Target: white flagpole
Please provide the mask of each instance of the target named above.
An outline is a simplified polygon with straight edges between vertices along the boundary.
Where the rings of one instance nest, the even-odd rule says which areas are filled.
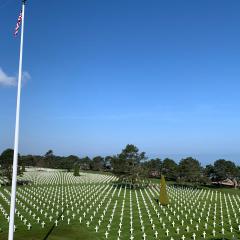
[[[13,163],[12,182],[11,195],[10,216],[9,229],[8,240],[13,240],[14,232],[14,225],[15,209],[16,193],[17,177],[18,159],[18,155],[19,135],[19,127],[20,107],[21,88],[22,76],[22,63],[23,47],[24,27],[24,22],[25,4],[25,0],[23,0],[22,3],[22,15],[21,32],[20,53],[19,62],[18,83],[17,94],[16,115],[15,135],[14,144],[14,154]]]

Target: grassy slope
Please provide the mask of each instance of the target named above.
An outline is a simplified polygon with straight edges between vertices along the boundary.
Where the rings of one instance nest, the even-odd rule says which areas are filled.
[[[96,234],[93,228],[87,229],[86,225],[80,224],[77,221],[73,222],[69,225],[65,224],[61,224],[57,227],[55,227],[51,233],[48,238],[46,238],[52,226],[48,226],[43,229],[39,227],[35,227],[28,231],[22,228],[18,229],[15,234],[15,239],[18,240],[26,240],[24,239],[39,240],[49,239],[55,240],[82,239],[86,240],[90,239],[104,239],[104,231],[108,222],[107,221],[110,217],[111,212],[113,207],[114,200],[117,200],[116,195],[109,208],[109,211],[106,215],[105,221],[101,224],[104,226],[101,231],[100,229],[100,234]],[[129,227],[129,191],[128,189],[126,200],[126,204],[124,221],[123,232],[121,239],[128,239]],[[133,208],[134,210],[133,215],[135,220],[134,225],[135,231],[135,239],[141,239],[141,231],[137,230],[139,227],[138,215],[137,210],[136,201],[133,201]],[[114,220],[110,232],[114,238],[110,236],[109,239],[116,239],[116,233],[118,229],[118,221]],[[122,199],[122,194],[121,194],[114,218],[117,220],[119,220],[120,211]],[[240,190],[220,188],[215,190],[227,193],[240,193]],[[5,223],[4,227],[5,231],[0,233],[0,240],[4,240],[7,239],[7,230],[6,232],[7,224],[4,218]],[[144,210],[144,205],[142,201],[140,201],[141,209],[142,209],[144,222],[147,224],[148,222],[148,218],[146,213]],[[150,207],[154,222],[158,222],[158,220],[154,214],[153,210]],[[163,234],[161,239],[167,239],[164,232],[159,229],[159,233]],[[3,219],[0,212],[0,228],[2,227]],[[136,198],[133,190],[132,195],[133,200]],[[153,180],[154,183],[159,183],[159,179],[155,179],[157,180]],[[146,233],[150,235],[152,231],[151,232],[149,228],[149,234],[147,229]],[[219,238],[222,235],[218,233]],[[227,236],[230,238],[231,233]],[[200,231],[204,231],[203,227]],[[172,182],[167,183],[172,185]],[[96,220],[94,224],[97,224]],[[189,238],[190,240],[190,236],[188,233]],[[149,202],[146,197],[147,202]]]

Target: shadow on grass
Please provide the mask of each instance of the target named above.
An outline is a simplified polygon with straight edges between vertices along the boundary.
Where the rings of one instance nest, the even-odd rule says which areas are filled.
[[[43,240],[47,240],[50,234],[51,234],[55,227],[55,222],[47,233],[45,237],[44,236]],[[64,213],[66,208],[64,208],[64,209],[57,219],[59,221],[63,213]]]

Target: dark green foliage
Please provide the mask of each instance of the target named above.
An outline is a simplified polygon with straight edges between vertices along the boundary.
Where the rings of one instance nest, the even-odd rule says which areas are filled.
[[[0,156],[1,175],[2,175],[8,179],[10,182],[12,178],[12,165],[13,161],[14,151],[13,149],[6,149],[5,152],[4,150]],[[19,174],[19,171],[18,172]]]
[[[23,164],[22,163],[21,171],[23,174],[26,170],[25,169],[25,165]]]
[[[162,164],[162,168],[161,171],[164,176],[166,176],[166,178],[167,180],[176,181],[178,176],[178,166],[175,162],[174,160],[168,158],[164,159],[164,160]]]
[[[73,155],[69,155],[69,156],[65,158],[63,162],[64,166],[64,170],[65,169],[69,172],[73,169],[75,162],[76,164],[79,160],[79,158],[77,156]]]
[[[214,162],[214,169],[213,174],[214,172],[214,178],[217,180],[223,180],[227,178],[231,179],[238,178],[240,174],[239,169],[233,162],[222,159],[221,159]]]
[[[92,160],[87,156],[86,157],[79,159],[80,168],[83,170],[90,170],[91,168],[91,164]]]
[[[141,168],[141,163],[145,158],[145,153],[143,152],[140,153],[138,148],[134,145],[128,144],[122,151],[119,155],[113,157],[111,164],[113,169],[113,173],[118,176],[121,182],[126,182],[134,186],[135,184],[139,184],[139,182],[140,178],[144,175],[144,171],[142,167]]]
[[[92,161],[92,170],[96,171],[100,171],[104,169],[104,158],[100,156],[97,156],[93,158]]]
[[[34,166],[44,168],[66,169],[69,172],[75,169],[75,165],[78,165],[81,170],[108,171],[113,173],[119,177],[121,183],[136,185],[144,178],[159,178],[163,174],[168,181],[176,181],[180,184],[203,185],[209,185],[213,182],[211,181],[218,182],[214,184],[221,184],[220,181],[228,179],[231,179],[236,188],[240,179],[240,167],[235,165],[233,162],[222,159],[215,161],[213,165],[208,165],[204,168],[200,165],[199,161],[190,157],[181,160],[178,165],[174,160],[167,158],[162,161],[158,158],[147,160],[144,152],[139,152],[138,148],[132,144],[128,144],[119,155],[107,156],[105,157],[97,156],[92,159],[88,157],[79,158],[78,156],[72,155],[66,157],[54,155],[53,150],[48,150],[43,156],[31,155],[19,156],[18,167],[18,174],[25,172],[25,166]],[[12,171],[13,153],[13,149],[6,149],[0,156],[0,174],[3,175],[11,182]],[[146,184],[149,181],[145,181]]]
[[[80,176],[80,168],[79,164],[75,164],[74,169],[74,176]]]
[[[204,170],[204,175],[207,177],[211,179],[215,176],[215,172],[214,167],[213,165],[207,165]]]
[[[27,155],[26,156],[22,156],[21,159],[21,163],[25,165],[26,166],[36,166],[39,161],[41,157],[42,156]]]
[[[146,175],[151,178],[152,177],[160,177],[161,173],[162,166],[162,162],[161,159],[157,158],[156,159],[152,159],[148,161],[145,161],[142,165],[142,166],[145,170],[146,171]]]
[[[186,182],[200,182],[200,179],[202,175],[202,170],[203,170],[198,160],[191,158],[193,157],[187,157],[189,158],[182,159],[179,164],[179,177]]]

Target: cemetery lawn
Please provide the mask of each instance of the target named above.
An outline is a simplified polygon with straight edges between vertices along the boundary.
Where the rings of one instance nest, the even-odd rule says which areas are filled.
[[[84,239],[88,240],[95,239],[94,237],[93,239],[93,234],[90,234],[87,230],[82,227],[80,229],[79,225],[71,225],[67,226],[63,226],[60,228],[54,228],[52,232],[50,227],[43,229],[34,229],[31,231],[27,231],[27,232],[22,229],[15,233],[15,235],[14,239],[23,240],[29,239],[34,240],[42,240],[46,239],[51,240],[77,240]],[[0,234],[0,239],[7,239],[7,232]]]
[[[158,239],[164,240],[211,239],[240,239],[240,195],[239,190],[223,189],[216,190],[207,188],[197,189],[178,187],[168,184],[170,203],[168,207],[160,206],[157,201],[159,194],[159,180],[142,189],[129,189],[125,187],[120,187],[115,184],[116,176],[82,172],[80,177],[74,177],[72,173],[54,171],[46,172],[38,172],[33,169],[24,174],[23,178],[32,182],[31,185],[18,187],[15,221],[16,225],[15,240],[42,239],[58,240],[79,239],[111,239],[151,240]],[[10,193],[10,188],[0,186],[0,239],[7,240]]]

